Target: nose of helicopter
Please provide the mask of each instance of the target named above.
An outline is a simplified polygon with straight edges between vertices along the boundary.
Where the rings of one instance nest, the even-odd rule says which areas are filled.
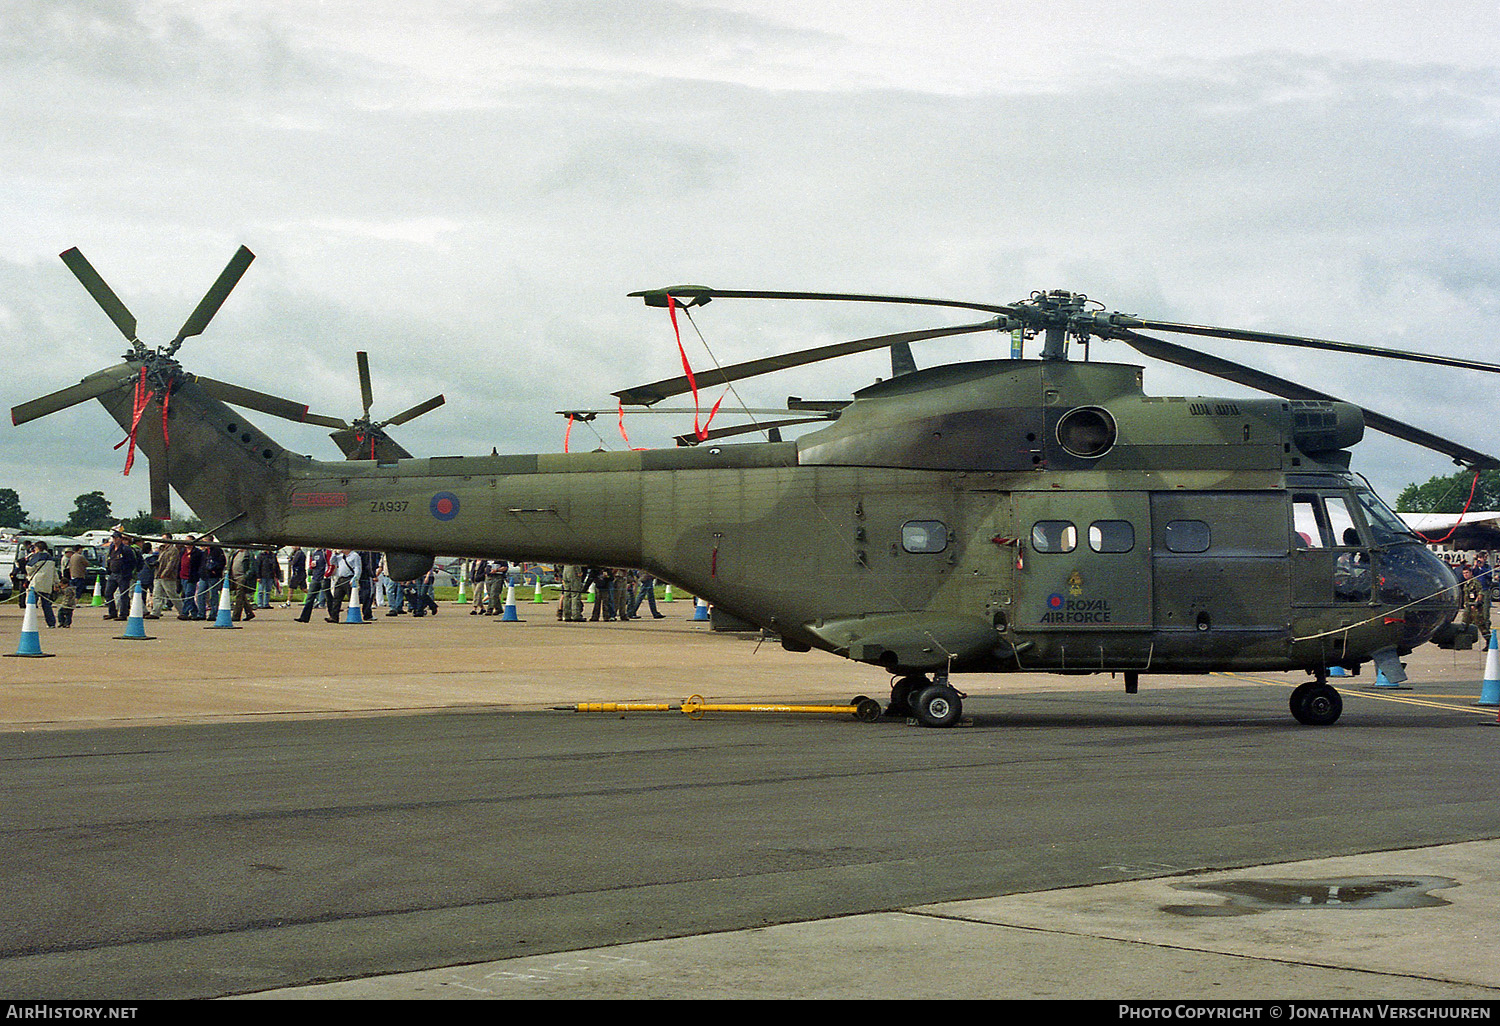
[[[1461,606],[1457,580],[1447,564],[1420,544],[1389,546],[1381,556],[1379,591],[1381,603],[1401,607],[1399,615],[1404,621],[1399,644],[1404,649],[1413,649],[1430,640],[1440,627],[1454,618]]]

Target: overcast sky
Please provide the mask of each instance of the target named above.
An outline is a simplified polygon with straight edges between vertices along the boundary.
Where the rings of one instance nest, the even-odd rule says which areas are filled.
[[[258,256],[207,332],[178,353],[188,370],[294,398],[332,416],[359,414],[354,350],[370,352],[378,417],[442,391],[449,403],[392,433],[417,455],[561,450],[564,423],[552,410],[610,403],[609,392],[680,370],[667,316],[625,293],[684,281],[729,288],[862,291],[1009,303],[1037,289],[1067,288],[1141,316],[1314,335],[1498,361],[1500,16],[1489,2],[1318,2],[1240,4],[1096,2],[463,0],[5,0],[0,12],[0,343],[8,357],[7,408],[119,361],[124,341],[56,255],[77,245],[137,316],[143,342],[166,343],[241,243]],[[1221,343],[1211,349],[1494,453],[1500,377]],[[19,427],[0,427],[0,486],[15,487],[34,518],[63,519],[77,494],[100,488],[122,514],[148,506],[145,466],[123,478],[118,429],[96,402]],[[695,317],[720,362],[969,317],[907,308],[717,301]],[[750,405],[842,396],[890,371],[879,352],[741,384]],[[1354,460],[1391,502],[1403,484],[1453,470],[1441,456],[1371,435]],[[1188,371],[1148,363],[1146,389],[1153,394],[1254,395]],[[255,423],[294,450],[335,459],[326,431],[254,414]],[[995,355],[997,338],[969,336],[920,344],[919,365]],[[625,419],[635,445],[664,446],[692,420],[632,414]],[[611,417],[573,431],[573,447],[624,447]],[[1094,358],[1140,362],[1131,349],[1099,344]],[[694,366],[714,362],[689,330]]]

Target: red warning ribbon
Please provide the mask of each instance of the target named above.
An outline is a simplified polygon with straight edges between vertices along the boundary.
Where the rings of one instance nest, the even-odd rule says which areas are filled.
[[[634,451],[646,451],[641,447],[636,447],[632,446],[625,429],[624,422],[623,402],[617,404],[619,431],[627,447]]]
[[[670,293],[667,297],[667,304],[683,368],[692,392],[694,407],[694,434],[701,442],[708,437],[708,426],[716,414],[723,400],[723,395],[714,405],[707,420],[700,424],[700,412],[701,408],[695,376],[685,352],[681,339],[679,323],[675,311],[677,303]]]
[[[1453,537],[1468,512],[1474,496],[1480,471],[1476,469],[1471,483],[1471,487],[1463,509],[1460,514],[1458,520],[1447,534],[1440,538],[1432,538],[1420,531],[1414,530],[1415,534],[1430,544],[1437,544],[1442,543]]]
[[[563,450],[565,454],[569,453],[569,438],[574,421],[574,416],[570,414],[567,419],[568,420],[567,427],[565,431]]]
[[[133,465],[136,445],[136,437],[141,417],[154,392],[146,388],[146,370],[143,366],[137,379],[133,400],[132,421],[127,436],[114,446],[115,450],[128,443],[127,456],[123,472],[127,477]]]

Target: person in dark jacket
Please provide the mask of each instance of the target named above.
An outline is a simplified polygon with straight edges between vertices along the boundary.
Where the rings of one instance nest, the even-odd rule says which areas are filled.
[[[221,591],[226,569],[226,558],[223,549],[201,538],[197,547],[199,558],[197,566],[198,581],[196,586],[197,604],[195,611],[197,620],[215,616],[222,597]]]
[[[307,596],[301,612],[296,619],[304,623],[310,622],[312,610],[317,606],[326,602],[325,590],[328,586],[327,575],[330,551],[320,548],[314,550],[308,565]]]
[[[203,550],[197,545],[197,539],[190,538],[185,546],[181,548],[179,558],[179,584],[183,597],[178,617],[181,620],[200,620],[204,618],[207,603],[201,587],[202,577]]]
[[[119,531],[113,534],[105,559],[106,579],[104,596],[106,603],[105,620],[128,620],[130,594],[139,566],[140,556]]]

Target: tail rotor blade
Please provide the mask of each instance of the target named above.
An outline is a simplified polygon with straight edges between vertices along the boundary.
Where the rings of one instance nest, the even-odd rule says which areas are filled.
[[[103,395],[123,385],[137,373],[137,365],[126,363],[90,375],[79,383],[22,404],[12,409],[13,424],[19,425]]]
[[[399,426],[446,403],[444,395],[437,395],[381,423],[376,427],[393,426]]]
[[[369,369],[368,354],[363,351],[357,351],[356,356],[363,408],[362,418],[368,421],[373,400]]]
[[[173,342],[169,352],[175,351],[176,347],[186,338],[198,335],[204,330],[238,282],[254,258],[254,254],[246,247],[242,245],[216,281],[184,324]]]
[[[353,427],[344,419],[308,412],[302,419],[307,423],[340,430],[349,430]]]
[[[136,333],[137,322],[135,318],[79,251],[75,246],[59,255],[89,293],[132,344],[138,344]]]

